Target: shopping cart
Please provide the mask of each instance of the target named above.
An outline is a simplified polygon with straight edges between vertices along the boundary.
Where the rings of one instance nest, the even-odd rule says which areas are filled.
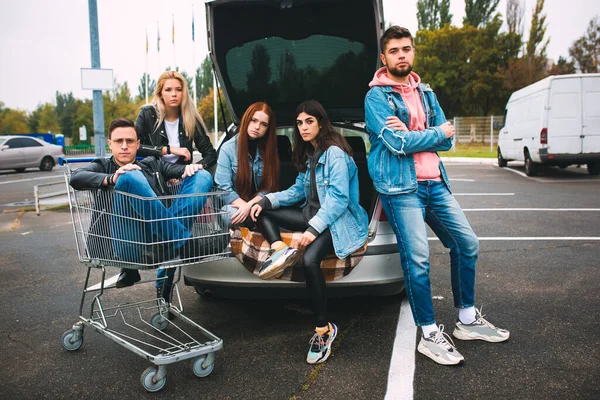
[[[185,360],[191,360],[193,374],[199,377],[209,376],[214,367],[214,353],[223,347],[222,340],[184,315],[178,285],[181,275],[181,268],[192,263],[200,263],[228,257],[229,229],[222,223],[223,191],[188,195],[177,195],[179,184],[171,185],[169,197],[145,198],[113,190],[74,190],[69,184],[71,171],[67,161],[76,162],[90,161],[91,159],[64,159],[65,176],[77,251],[80,260],[87,270],[79,311],[79,320],[61,336],[64,349],[71,351],[79,350],[83,342],[84,328],[90,328],[152,363],[141,375],[141,383],[148,392],[160,391],[166,383],[166,365]],[[107,279],[107,270],[114,267],[141,270],[162,268],[175,270],[171,302],[161,298],[112,304],[114,297],[107,299],[109,290],[115,288],[118,274]],[[101,272],[100,283],[90,285],[92,270]],[[140,281],[142,283],[168,281],[166,277]],[[120,297],[130,291],[120,291],[110,292]]]

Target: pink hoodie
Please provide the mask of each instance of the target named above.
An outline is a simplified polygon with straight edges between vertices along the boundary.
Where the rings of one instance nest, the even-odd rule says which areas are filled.
[[[417,88],[420,82],[420,78],[415,72],[411,72],[409,76],[409,84],[401,84],[387,77],[387,68],[382,66],[375,74],[373,79],[369,84],[370,87],[377,86],[391,86],[393,90],[399,93],[408,109],[410,118],[408,129],[412,131],[419,131],[425,129],[426,119],[420,97]],[[440,160],[436,153],[432,152],[422,152],[418,153],[413,153],[416,171],[417,181],[431,180],[441,181],[439,165]]]

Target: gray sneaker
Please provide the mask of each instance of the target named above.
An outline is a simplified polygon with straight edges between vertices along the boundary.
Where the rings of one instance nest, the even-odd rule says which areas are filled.
[[[501,342],[507,340],[511,333],[507,330],[496,327],[484,318],[479,309],[476,308],[476,320],[470,324],[463,324],[459,319],[456,323],[456,326],[453,332],[454,337],[461,340],[483,340],[489,342]]]
[[[417,349],[421,353],[430,358],[439,364],[446,365],[454,365],[458,364],[464,360],[464,358],[457,350],[448,334],[443,332],[444,326],[440,324],[438,332],[432,332],[428,339],[423,336],[420,341]]]
[[[285,269],[296,264],[300,260],[301,254],[297,249],[291,248],[286,245],[286,246],[272,254],[264,263],[260,268],[258,276],[262,279],[272,279],[282,275]]]

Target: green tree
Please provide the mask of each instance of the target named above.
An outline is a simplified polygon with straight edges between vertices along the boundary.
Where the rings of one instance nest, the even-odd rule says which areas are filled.
[[[209,91],[208,95],[202,98],[199,103],[198,110],[207,127],[208,131],[212,131],[214,126],[214,93],[212,87],[207,90]],[[226,121],[223,120],[223,115],[219,107],[218,110],[218,129],[221,131],[225,131],[227,126],[227,122],[231,122],[232,120],[229,110],[225,106],[225,115]],[[222,98],[223,94],[221,89],[218,89],[218,95]]]
[[[196,81],[196,89],[197,99],[201,99],[205,97],[209,94],[209,88],[213,88],[213,77],[212,62],[208,54],[202,62],[200,67],[196,69],[195,77]]]
[[[30,114],[28,118],[28,125],[30,132],[34,132],[32,133],[38,132],[38,128],[40,116],[41,111],[43,107],[43,104],[39,103],[35,109]]]
[[[4,108],[3,106],[0,116],[0,134],[14,134],[29,133],[27,121],[27,115],[25,111],[16,109]]]
[[[449,13],[450,4],[450,0],[417,0],[417,10],[418,30],[434,30],[451,23],[452,18],[452,14]]]
[[[105,132],[106,132],[111,121],[117,118],[125,117],[131,120],[135,121],[139,108],[138,104],[133,101],[127,82],[120,84],[115,80],[112,90],[102,92],[103,93]]]
[[[600,72],[600,65],[599,61],[600,55],[600,26],[598,22],[598,16],[594,16],[590,21],[585,35],[576,40],[569,49],[569,54],[573,59],[579,70],[583,73],[587,73]]]
[[[463,24],[468,24],[474,27],[482,27],[492,20],[492,16],[498,5],[500,0],[465,0],[465,16],[463,19]]]
[[[79,129],[82,125],[86,127],[87,135],[87,139],[84,143],[90,143],[90,139],[93,134],[93,101],[88,99],[83,101],[77,98],[76,102],[77,108],[74,119],[73,124],[72,140],[72,144],[75,145],[80,143]]]
[[[61,128],[56,111],[56,107],[52,104],[48,103],[44,103],[39,110],[39,118],[37,130],[42,133],[49,132],[56,133],[61,132]]]
[[[509,60],[517,55],[510,48],[511,33],[500,33],[502,21],[498,15],[483,28],[478,28],[468,25],[460,27],[445,26],[435,31],[418,31],[416,38],[417,55],[414,69],[421,74],[422,81],[430,84],[434,90],[447,117],[462,115],[488,115],[501,112],[510,94],[503,86],[503,78],[498,69],[509,65]]]
[[[63,94],[57,91],[56,94],[56,106],[55,110],[60,126],[60,132],[67,137],[71,137],[73,129],[73,120],[76,107],[75,106],[75,99],[73,96],[72,92],[66,93],[68,94]]]
[[[156,87],[156,81],[150,77],[150,75],[145,72],[141,78],[140,77],[140,82],[138,86],[138,90],[137,101],[145,103],[146,96],[145,87],[146,83],[146,79],[148,79],[147,88],[148,101],[152,100],[153,93]]]
[[[547,29],[546,20],[546,15],[542,13],[545,0],[536,0],[536,5],[533,12],[531,22],[531,27],[529,33],[529,38],[526,45],[526,56],[530,58],[537,57],[546,58],[546,51],[549,41],[549,39],[544,42],[544,37]]]
[[[574,63],[574,61],[568,62],[566,58],[559,56],[557,63],[552,66],[549,71],[549,75],[557,75],[572,74],[576,73],[576,69]]]

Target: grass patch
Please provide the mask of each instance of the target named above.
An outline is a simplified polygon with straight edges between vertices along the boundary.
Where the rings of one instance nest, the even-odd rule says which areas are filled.
[[[489,144],[460,143],[456,145],[455,149],[451,149],[448,151],[437,153],[443,157],[461,157],[484,158],[496,158],[497,156],[496,149],[495,145],[493,148],[494,150],[490,152],[490,148]]]

